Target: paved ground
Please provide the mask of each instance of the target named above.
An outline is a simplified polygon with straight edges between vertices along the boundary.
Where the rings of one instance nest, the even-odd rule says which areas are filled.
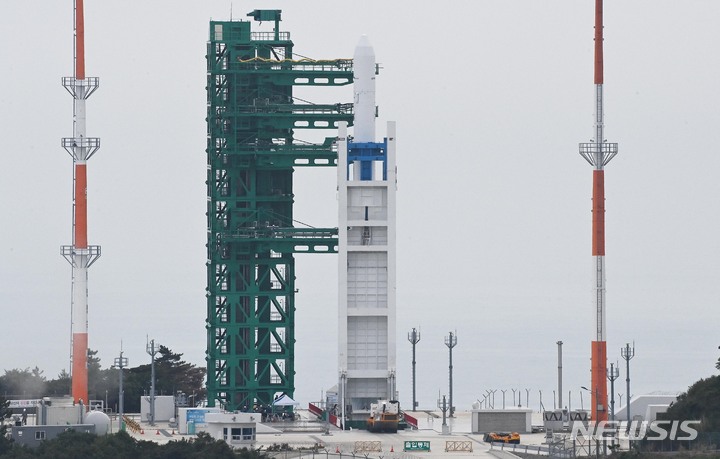
[[[482,435],[471,435],[470,412],[457,412],[455,419],[448,419],[450,435],[442,435],[442,418],[418,411],[419,430],[400,431],[396,434],[380,433],[371,433],[361,430],[342,431],[332,426],[325,432],[326,424],[315,422],[314,416],[302,411],[300,422],[294,424],[292,432],[288,431],[274,434],[259,434],[253,447],[265,450],[274,445],[288,444],[294,450],[311,448],[319,444],[319,455],[307,453],[301,456],[294,454],[283,455],[277,457],[324,457],[339,452],[344,456],[351,457],[357,442],[380,442],[382,453],[356,453],[360,457],[409,458],[452,457],[460,459],[474,457],[494,457],[488,452],[490,445],[482,441]],[[163,443],[193,436],[180,435],[166,423],[158,423],[153,427],[141,422],[142,433],[130,432],[133,437]],[[431,452],[414,452],[402,453],[405,441],[430,441]],[[473,452],[445,452],[446,442],[470,442]],[[522,443],[540,445],[544,439],[544,434],[522,434]],[[279,423],[271,423],[267,425],[276,428],[289,426]],[[112,430],[117,431],[116,423]]]

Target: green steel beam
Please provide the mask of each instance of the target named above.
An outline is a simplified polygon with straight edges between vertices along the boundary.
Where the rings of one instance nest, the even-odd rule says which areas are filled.
[[[343,103],[314,105],[294,99],[292,92],[294,86],[338,86],[352,83],[352,61],[347,59],[320,60],[294,59],[289,33],[279,31],[280,10],[256,10],[249,14],[257,20],[275,21],[274,32],[252,32],[249,21],[210,22],[210,38],[207,49],[207,191],[208,195],[207,288],[207,377],[208,403],[213,407],[217,402],[232,410],[271,404],[276,394],[294,395],[295,320],[295,253],[335,253],[337,249],[337,228],[295,228],[293,216],[293,171],[297,166],[335,166],[338,162],[333,138],[326,138],[322,144],[300,143],[293,138],[297,129],[335,129],[341,120],[352,124],[352,105]]]

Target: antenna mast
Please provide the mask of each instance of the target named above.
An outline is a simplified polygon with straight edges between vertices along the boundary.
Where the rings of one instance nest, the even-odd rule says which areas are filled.
[[[61,254],[72,265],[72,294],[71,317],[72,343],[72,396],[75,403],[83,402],[87,407],[88,403],[88,382],[87,367],[88,345],[88,280],[87,271],[100,255],[100,246],[88,245],[87,226],[87,160],[100,148],[100,138],[86,137],[86,121],[85,100],[99,87],[99,78],[85,76],[84,14],[83,0],[74,0],[74,77],[62,77],[62,84],[73,97],[73,137],[62,138],[62,147],[73,157],[73,220],[72,224],[73,244],[61,246]]]
[[[607,143],[604,138],[603,85],[604,76],[603,63],[603,0],[595,0],[595,40],[594,55],[595,111],[595,139],[589,143],[580,143],[580,154],[594,167],[593,174],[592,240],[592,250],[594,269],[596,276],[594,287],[594,304],[595,335],[591,345],[591,385],[592,407],[591,414],[593,421],[607,421],[607,389],[606,314],[605,297],[606,293],[605,264],[605,225],[604,167],[618,153],[617,143]]]

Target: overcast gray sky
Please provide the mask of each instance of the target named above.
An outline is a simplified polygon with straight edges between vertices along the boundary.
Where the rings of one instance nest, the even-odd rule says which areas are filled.
[[[556,382],[556,340],[565,341],[564,385],[578,405],[580,385],[589,385],[592,330],[591,167],[579,156],[577,144],[593,137],[593,0],[495,0],[442,2],[380,1],[153,1],[86,0],[87,74],[100,77],[100,89],[87,101],[88,135],[102,137],[102,148],[89,162],[89,243],[102,245],[103,257],[89,270],[90,344],[108,367],[123,345],[132,367],[150,361],[144,350],[146,334],[202,366],[205,347],[205,51],[209,19],[239,19],[254,8],[282,8],[282,29],[291,32],[297,53],[314,58],[351,57],[360,34],[368,34],[383,70],[377,80],[380,135],[387,120],[396,120],[398,137],[398,378],[401,403],[411,405],[409,329],[420,326],[423,338],[418,346],[418,398],[421,407],[433,406],[439,390],[447,393],[447,351],[442,337],[457,329],[458,345],[454,352],[456,406],[464,410],[487,389],[532,388],[531,405],[537,409],[539,389],[547,408]],[[606,170],[608,357],[620,361],[619,347],[635,340],[637,353],[631,368],[633,393],[685,389],[695,380],[715,373],[719,336],[718,279],[720,275],[718,148],[720,57],[717,0],[607,0],[605,6],[605,99],[607,140],[619,143],[620,152]],[[2,369],[40,366],[51,379],[70,364],[70,266],[60,255],[60,245],[71,243],[72,159],[60,146],[60,138],[72,136],[72,100],[59,81],[72,73],[72,0],[4,0],[0,24],[0,115],[4,160],[0,173],[0,305],[3,314]],[[297,256],[296,399],[313,401],[337,380],[337,257],[318,254]],[[337,226],[335,171],[297,169],[295,218],[316,226]],[[298,90],[297,95],[318,102],[351,102],[351,88]],[[305,140],[334,133],[297,134]]]

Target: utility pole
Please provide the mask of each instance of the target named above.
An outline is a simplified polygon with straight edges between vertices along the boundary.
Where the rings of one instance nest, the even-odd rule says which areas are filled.
[[[558,351],[558,391],[559,397],[558,404],[558,408],[562,410],[563,406],[562,405],[562,349],[563,341],[557,341]]]
[[[123,378],[123,368],[128,367],[128,358],[123,357],[123,352],[121,349],[120,356],[114,359],[114,367],[119,369],[119,393],[118,408],[119,426],[119,430],[124,430],[123,416],[124,414],[124,401]]]
[[[453,392],[453,375],[452,352],[453,348],[457,345],[457,336],[453,332],[449,332],[449,336],[445,338],[445,344],[449,349],[449,406],[450,404],[449,410],[450,412],[449,417],[454,417]]]
[[[622,358],[626,360],[626,387],[627,392],[626,399],[626,407],[628,426],[630,425],[631,420],[630,403],[631,399],[630,384],[630,360],[635,356],[634,342],[632,349],[629,343],[627,343],[625,348],[621,348],[621,354]]]
[[[610,405],[611,409],[611,420],[614,421],[615,419],[615,403],[614,382],[619,376],[619,368],[615,367],[615,366],[612,362],[608,371],[607,377],[611,384],[611,391],[610,389],[611,397]]]
[[[412,346],[412,411],[414,412],[418,406],[416,399],[416,344],[421,340],[420,332],[415,330],[417,329],[412,327],[412,331],[408,335],[408,339]]]
[[[449,435],[449,427],[447,423],[446,416],[447,411],[451,411],[450,417],[452,417],[452,412],[451,407],[448,407],[446,397],[447,396],[443,395],[441,401],[439,398],[437,404],[438,408],[442,411],[443,415],[443,419],[442,430],[443,435]]]
[[[151,356],[151,381],[150,404],[150,414],[149,423],[152,427],[156,424],[154,422],[155,420],[155,356],[158,351],[155,346],[155,342],[154,339],[149,341],[147,344],[146,352]]]

